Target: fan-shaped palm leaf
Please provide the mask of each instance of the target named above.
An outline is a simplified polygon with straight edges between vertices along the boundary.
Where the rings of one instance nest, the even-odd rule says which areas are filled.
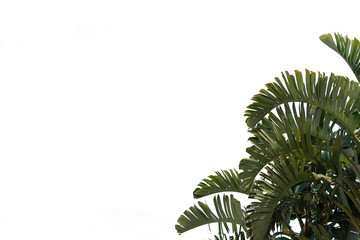
[[[250,158],[241,160],[239,167],[242,171],[239,176],[241,180],[244,190],[250,190],[256,177],[268,163],[279,160],[280,158],[285,159],[291,156],[310,159],[315,162],[320,158],[320,153],[321,149],[325,143],[330,143],[332,137],[335,133],[324,116],[321,121],[321,125],[323,125],[323,130],[313,123],[319,124],[320,120],[316,120],[321,112],[316,110],[314,111],[307,107],[306,117],[299,117],[295,112],[294,116],[290,114],[285,114],[278,109],[280,114],[279,118],[272,114],[271,121],[266,120],[265,123],[270,122],[270,124],[261,124],[251,132],[256,136],[250,140],[255,144],[246,150],[250,154]],[[311,117],[310,112],[315,112]]]
[[[191,229],[204,225],[214,223],[218,223],[221,230],[224,228],[229,232],[230,230],[227,224],[229,222],[232,226],[232,231],[235,233],[239,231],[239,225],[243,227],[245,223],[244,216],[244,212],[241,208],[240,202],[235,199],[233,195],[228,196],[224,195],[222,200],[218,195],[214,197],[213,202],[216,210],[216,214],[210,209],[208,205],[204,203],[199,201],[197,206],[195,205],[188,210],[185,211],[184,214],[179,217],[178,223],[175,227],[179,234],[183,233]]]
[[[223,170],[220,172],[218,171],[214,173],[217,175],[210,175],[208,179],[204,179],[197,185],[200,186],[193,191],[194,198],[199,198],[213,194],[221,192],[237,192],[242,193],[244,192],[241,186],[241,183],[239,177],[239,173],[236,169],[233,169],[229,170]]]
[[[291,102],[297,102],[310,104],[315,107],[323,110],[332,116],[341,127],[351,136],[358,146],[360,146],[360,140],[356,137],[354,132],[359,122],[359,115],[354,113],[359,111],[360,101],[360,88],[357,83],[343,77],[332,74],[329,78],[322,74],[317,75],[313,72],[306,70],[305,79],[300,71],[295,71],[295,76],[286,72],[283,75],[284,84],[276,77],[276,82],[267,84],[267,90],[260,90],[260,94],[256,95],[251,99],[254,101],[246,110],[247,122],[248,126],[252,128],[274,109],[283,104]]]
[[[251,221],[252,232],[255,239],[265,239],[269,234],[273,226],[270,226],[276,206],[277,206],[279,201],[287,194],[290,188],[302,182],[309,182],[314,180],[312,176],[305,167],[305,162],[294,159],[290,160],[281,160],[274,164],[270,164],[271,167],[267,167],[267,174],[262,174],[263,180],[258,180],[255,187],[260,190],[253,196],[260,201],[252,203],[249,217]]]

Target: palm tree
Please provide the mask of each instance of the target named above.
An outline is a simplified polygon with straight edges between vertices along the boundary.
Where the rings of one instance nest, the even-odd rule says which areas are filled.
[[[214,223],[218,223],[219,233],[214,239],[243,239],[248,238],[257,240],[272,239],[360,239],[360,166],[358,158],[360,151],[360,85],[346,77],[333,74],[329,76],[307,70],[303,72],[295,70],[293,74],[286,72],[282,74],[282,80],[277,78],[252,98],[253,103],[247,107],[245,114],[249,132],[253,135],[249,139],[253,145],[246,150],[250,157],[240,160],[239,171],[235,169],[217,172],[202,181],[194,192],[194,197],[199,198],[215,194],[213,202],[214,211],[205,203],[199,202],[181,215],[176,226],[177,233],[182,233],[199,226]],[[358,39],[351,40],[338,34],[326,34],[319,37],[324,43],[343,57],[354,73],[358,81],[360,81],[360,48]],[[247,194],[253,201],[248,207],[242,208],[239,201],[233,196],[237,193]],[[234,192],[232,194],[220,196],[221,192]],[[293,226],[297,224],[300,230],[296,231]]]

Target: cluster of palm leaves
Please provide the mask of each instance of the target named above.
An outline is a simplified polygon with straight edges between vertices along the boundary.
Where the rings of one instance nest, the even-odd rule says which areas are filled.
[[[360,153],[360,84],[345,77],[332,74],[328,76],[307,70],[305,72],[297,71],[293,73],[286,72],[252,98],[253,103],[246,109],[247,124],[252,135],[249,140],[253,145],[247,149],[249,157],[240,161],[239,170],[234,169],[215,173],[202,181],[194,192],[194,197],[199,198],[215,194],[212,205],[199,202],[180,216],[176,229],[179,234],[202,225],[217,223],[219,232],[214,239],[252,239],[256,240],[271,239],[360,239],[360,166],[358,157]],[[352,40],[339,34],[326,34],[319,37],[324,43],[343,57],[353,71],[358,81],[360,81],[360,45],[357,39]],[[252,200],[251,204],[243,208],[235,197],[237,193],[247,194]]]

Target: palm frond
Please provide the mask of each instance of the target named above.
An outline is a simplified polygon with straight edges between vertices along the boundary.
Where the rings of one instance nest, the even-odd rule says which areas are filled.
[[[331,35],[332,34],[325,34],[321,36],[320,35],[320,40],[324,43],[329,47],[342,56],[348,64],[354,73],[358,81],[360,82],[360,46],[359,42],[355,37],[353,40],[349,39],[346,35],[344,38],[341,34],[334,33],[335,41]]]
[[[230,227],[229,229],[228,223],[230,223],[232,227],[232,232],[237,233],[241,230],[240,226],[244,226],[245,222],[245,215],[244,211],[241,207],[240,202],[231,195],[230,196],[224,195],[222,199],[217,194],[213,199],[214,206],[216,210],[216,213],[213,212],[208,205],[200,201],[195,205],[188,210],[185,211],[178,219],[178,223],[175,227],[178,233],[180,234],[197,227],[213,223],[219,223],[219,227],[220,231],[227,230],[225,231],[230,232]]]
[[[253,202],[250,206],[248,213],[251,221],[252,232],[255,239],[265,239],[268,235],[273,227],[270,223],[273,222],[274,212],[280,200],[287,194],[289,189],[300,183],[314,181],[312,176],[305,167],[304,161],[299,161],[295,159],[291,160],[283,160],[279,161],[275,164],[271,164],[267,169],[267,173],[262,175],[264,179],[256,181],[256,186],[259,190],[254,196],[254,198],[259,200],[259,202]]]
[[[321,155],[321,149],[325,143],[330,144],[332,138],[335,133],[326,121],[326,117],[321,118],[317,117],[322,113],[317,109],[313,111],[311,107],[307,107],[300,115],[306,115],[301,118],[296,112],[289,113],[286,109],[286,114],[278,107],[279,118],[272,113],[268,119],[264,119],[263,123],[252,130],[254,137],[250,139],[254,145],[246,150],[250,154],[250,158],[241,160],[239,167],[242,171],[239,175],[243,189],[248,193],[252,187],[255,179],[264,167],[269,163],[284,159],[291,157],[305,158],[317,163]],[[319,128],[320,121],[324,128]]]
[[[221,192],[237,192],[242,193],[244,192],[241,186],[241,183],[239,177],[239,173],[236,169],[233,169],[229,170],[215,171],[215,175],[211,175],[206,179],[204,179],[197,185],[200,186],[193,191],[194,198],[199,198],[213,194]]]
[[[255,102],[248,106],[245,113],[247,123],[250,128],[255,127],[259,122],[263,120],[266,115],[270,114],[272,110],[281,105],[292,102],[307,103],[314,107],[322,110],[331,115],[338,125],[351,136],[358,146],[360,146],[360,141],[357,137],[354,132],[360,120],[360,115],[355,113],[359,112],[360,100],[360,87],[357,83],[341,76],[336,76],[333,74],[329,77],[319,73],[318,75],[306,69],[305,80],[301,71],[295,71],[295,76],[286,72],[282,74],[284,85],[277,77],[275,82],[267,84],[267,90],[262,90],[251,99]]]

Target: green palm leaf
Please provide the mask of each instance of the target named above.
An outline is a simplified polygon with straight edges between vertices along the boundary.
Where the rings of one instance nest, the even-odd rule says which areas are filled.
[[[210,175],[208,179],[204,179],[197,185],[200,186],[193,191],[194,198],[199,198],[210,195],[211,194],[222,192],[237,192],[242,193],[244,192],[241,186],[241,183],[239,177],[239,173],[236,169],[232,169],[230,170],[222,170],[221,172],[217,171],[216,170],[215,175]]]
[[[320,157],[320,151],[325,143],[330,144],[331,140],[336,133],[329,124],[331,116],[323,113],[320,109],[313,109],[310,105],[307,107],[299,106],[302,112],[298,114],[296,111],[290,112],[289,107],[285,103],[286,114],[281,108],[277,108],[279,117],[271,113],[269,119],[264,119],[262,124],[253,129],[252,133],[256,136],[250,139],[254,145],[246,150],[250,154],[250,158],[241,160],[239,167],[242,171],[239,176],[242,182],[243,189],[249,192],[251,189],[255,179],[260,172],[268,163],[273,162],[293,156],[309,159],[315,163]],[[320,118],[321,115],[325,116]],[[330,116],[330,118],[325,117]]]
[[[331,34],[325,34],[321,36],[320,35],[320,40],[343,57],[350,67],[354,73],[359,82],[360,80],[360,46],[359,41],[355,38],[352,40],[347,37],[348,36],[343,37],[342,35],[334,33],[335,38],[335,42]]]
[[[299,161],[295,159],[291,160],[282,160],[274,164],[270,164],[268,170],[267,174],[262,174],[263,179],[256,182],[256,186],[259,190],[254,196],[254,198],[259,200],[259,202],[253,202],[249,210],[249,217],[251,221],[252,232],[255,239],[265,239],[269,234],[271,230],[274,226],[269,225],[273,222],[274,212],[280,200],[287,195],[290,188],[303,182],[310,182],[314,180],[312,176],[305,167],[304,161]]]
[[[288,73],[283,74],[284,85],[277,77],[276,82],[267,84],[267,89],[260,90],[260,94],[256,95],[252,98],[253,102],[247,109],[245,113],[247,117],[247,123],[250,128],[255,127],[259,122],[263,120],[266,115],[270,114],[273,109],[284,104],[293,102],[306,103],[311,105],[324,111],[335,119],[338,125],[346,131],[352,138],[359,147],[360,141],[354,133],[359,121],[359,115],[354,113],[359,112],[360,100],[360,88],[357,83],[343,77],[332,74],[329,78],[323,74],[317,75],[313,72],[306,70],[305,79],[300,71],[295,71],[295,76]]]
[[[224,227],[228,233],[230,229],[226,223],[230,223],[232,226],[232,231],[236,233],[239,230],[238,225],[244,226],[245,222],[244,220],[245,216],[239,201],[235,199],[233,195],[228,196],[224,195],[222,199],[218,195],[214,197],[213,202],[216,210],[216,214],[210,209],[208,205],[202,202],[198,201],[198,206],[196,205],[185,211],[184,214],[179,217],[178,223],[175,227],[178,233],[180,234],[197,227],[213,223],[219,223],[219,226],[222,231]]]

